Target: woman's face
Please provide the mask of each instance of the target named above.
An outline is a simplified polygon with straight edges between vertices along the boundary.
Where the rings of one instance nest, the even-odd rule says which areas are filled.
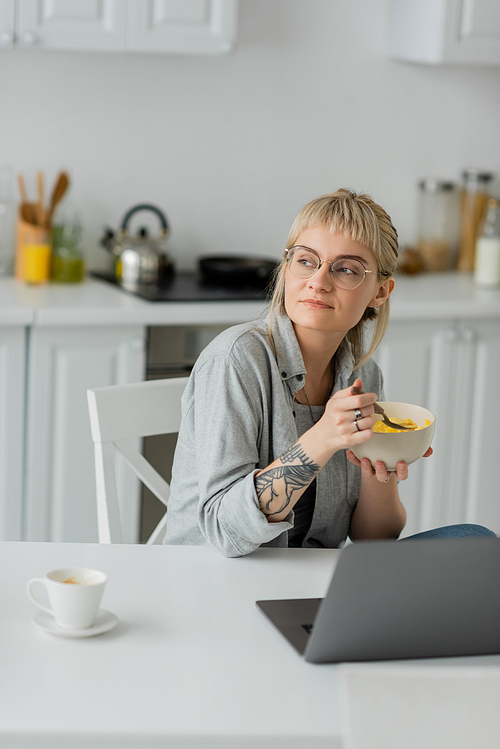
[[[305,279],[297,277],[287,268],[285,276],[285,309],[293,323],[297,333],[307,330],[320,331],[339,334],[342,339],[349,330],[357,325],[367,307],[379,307],[387,298],[395,285],[392,278],[379,282],[377,262],[373,252],[361,243],[346,238],[341,234],[332,234],[326,227],[315,227],[304,230],[294,243],[314,250],[322,261],[326,261],[314,275]],[[330,271],[330,263],[342,258],[355,257],[369,271],[360,286],[352,290],[340,288],[334,284]]]

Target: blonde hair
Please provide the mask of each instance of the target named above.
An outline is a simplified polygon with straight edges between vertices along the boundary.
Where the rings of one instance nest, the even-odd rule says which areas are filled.
[[[340,189],[335,192],[318,197],[306,205],[297,216],[291,228],[286,246],[289,250],[294,245],[302,232],[309,228],[318,227],[325,227],[332,233],[338,233],[369,248],[375,256],[378,266],[378,277],[381,282],[392,276],[395,270],[398,254],[398,234],[388,214],[367,194],[359,194],[347,189]],[[367,308],[358,324],[347,333],[346,338],[350,344],[356,369],[368,361],[384,337],[389,321],[389,297],[379,308]],[[285,304],[285,293],[286,255],[273,275],[272,287],[273,291],[270,306],[269,333],[272,344],[272,321],[276,315],[286,315]],[[375,331],[368,351],[364,353],[364,334],[367,321],[376,319]]]

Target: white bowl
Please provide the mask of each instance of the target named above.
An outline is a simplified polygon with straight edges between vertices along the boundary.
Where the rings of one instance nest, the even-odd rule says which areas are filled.
[[[420,406],[397,402],[380,402],[390,420],[394,417],[403,419],[410,418],[419,426],[423,426],[425,428],[417,430],[387,433],[373,433],[369,440],[350,449],[358,459],[368,458],[373,465],[377,461],[382,461],[389,471],[395,471],[398,462],[403,461],[410,465],[422,457],[430,446],[434,435],[435,425],[435,415],[427,409]],[[383,419],[379,414],[372,414],[374,423]],[[426,419],[431,423],[425,427]]]

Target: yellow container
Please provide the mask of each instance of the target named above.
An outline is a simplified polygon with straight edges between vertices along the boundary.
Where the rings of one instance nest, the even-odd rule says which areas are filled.
[[[25,221],[19,211],[17,226],[17,242],[15,272],[15,277],[19,280],[28,281],[32,283],[42,283],[50,277],[40,279],[40,273],[44,274],[44,260],[47,250],[31,250],[30,273],[30,280],[26,276],[26,248],[30,246],[33,247],[41,247],[51,246],[52,228],[33,224]],[[31,206],[34,212],[35,204],[24,204],[29,207]]]
[[[24,245],[24,270],[25,282],[33,284],[42,284],[47,282],[50,278],[51,260],[51,244],[46,243],[42,244],[28,244]]]

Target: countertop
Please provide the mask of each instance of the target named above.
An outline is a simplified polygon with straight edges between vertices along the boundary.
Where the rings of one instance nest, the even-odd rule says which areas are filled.
[[[98,279],[87,279],[81,284],[50,284],[38,287],[30,286],[10,278],[0,279],[0,326],[4,327],[33,325],[37,327],[62,327],[108,325],[191,325],[208,324],[221,325],[246,321],[261,315],[266,310],[266,301],[258,301],[148,302],[124,292],[117,287]],[[391,320],[420,319],[433,319],[494,318],[500,316],[500,288],[476,288],[472,275],[450,272],[396,278],[396,287],[391,298]]]
[[[107,325],[197,325],[201,323],[219,325],[244,322],[260,315],[266,306],[265,301],[254,301],[148,302],[123,291],[117,287],[104,281],[88,278],[82,284],[49,284],[42,286],[31,286],[13,279],[0,279],[0,326],[31,325],[38,327],[63,327]]]

